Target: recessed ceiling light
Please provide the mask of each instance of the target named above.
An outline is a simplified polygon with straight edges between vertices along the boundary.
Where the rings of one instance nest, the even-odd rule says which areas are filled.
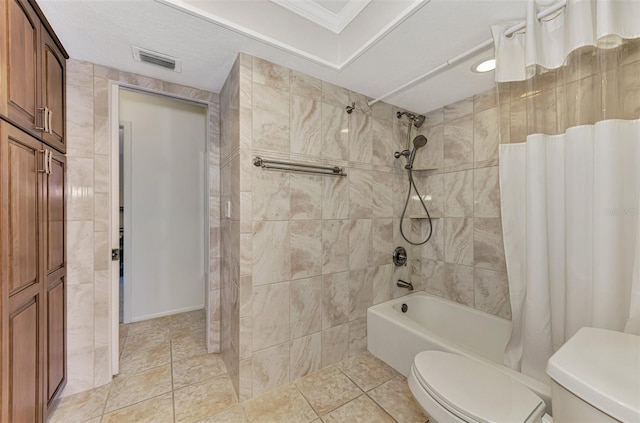
[[[476,73],[483,73],[491,71],[495,69],[496,67],[496,63],[495,59],[491,58],[492,59],[483,59],[480,61],[475,63],[471,68],[472,71]]]

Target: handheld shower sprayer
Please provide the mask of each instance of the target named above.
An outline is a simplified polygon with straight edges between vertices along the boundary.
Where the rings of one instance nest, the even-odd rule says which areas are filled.
[[[405,169],[412,169],[416,154],[418,149],[424,147],[427,143],[427,138],[423,135],[419,135],[414,138],[413,143],[413,150],[404,150],[401,152],[395,152],[394,155],[395,158],[399,158],[403,156],[407,158],[407,164],[405,165]]]

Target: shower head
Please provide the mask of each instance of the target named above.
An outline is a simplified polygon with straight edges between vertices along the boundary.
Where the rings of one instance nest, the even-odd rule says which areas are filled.
[[[416,128],[420,128],[423,124],[425,120],[425,116],[423,115],[420,115],[416,116],[413,122],[413,123]],[[415,144],[415,139],[414,142]]]
[[[409,124],[413,123],[413,124],[416,128],[420,128],[423,124],[425,120],[425,116],[423,115],[419,115],[406,111],[399,111],[395,114],[399,120],[402,116],[407,116],[409,119]]]
[[[415,137],[413,141],[414,147],[415,149],[424,147],[427,143],[428,140],[427,139],[424,135],[419,135]]]

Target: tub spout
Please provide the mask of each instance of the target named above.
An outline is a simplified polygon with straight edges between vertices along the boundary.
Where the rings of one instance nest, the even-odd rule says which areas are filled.
[[[407,282],[399,279],[397,282],[397,286],[402,288],[406,288],[410,291],[412,291],[414,288],[412,283],[411,282]]]

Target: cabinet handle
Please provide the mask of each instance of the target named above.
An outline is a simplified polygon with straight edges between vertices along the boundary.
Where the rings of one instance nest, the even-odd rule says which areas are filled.
[[[50,150],[48,150],[48,162],[47,166],[48,170],[48,174],[51,175],[52,173],[52,160],[53,152]]]
[[[52,131],[52,115],[53,111],[49,109],[47,109],[48,117],[48,126],[47,124],[48,129],[48,133],[50,134],[54,133]]]
[[[46,131],[47,119],[47,114],[46,112],[47,108],[45,107],[40,107],[36,110],[43,113],[43,118],[42,116],[43,122],[43,126],[34,126],[34,129],[42,131]]]
[[[37,151],[43,154],[43,169],[38,169],[37,172],[39,173],[43,173],[48,174],[48,150],[46,149],[42,150],[39,150]]]

